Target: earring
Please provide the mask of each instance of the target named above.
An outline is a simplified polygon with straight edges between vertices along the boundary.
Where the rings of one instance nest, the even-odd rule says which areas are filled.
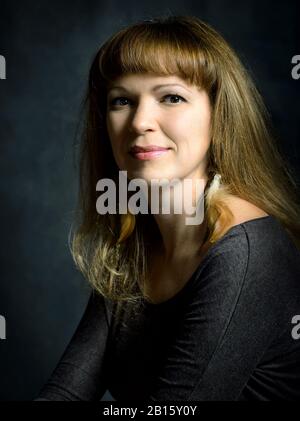
[[[219,188],[221,183],[221,175],[217,173],[216,173],[209,187],[209,196],[213,195]]]
[[[221,178],[222,178],[220,174],[218,173],[216,173],[213,179],[213,184],[215,184],[218,189],[221,183]]]

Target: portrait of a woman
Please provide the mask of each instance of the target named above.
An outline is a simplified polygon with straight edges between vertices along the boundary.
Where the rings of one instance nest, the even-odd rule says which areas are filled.
[[[209,401],[300,400],[300,341],[295,334],[297,316],[300,312],[300,209],[298,185],[274,135],[270,116],[248,71],[226,40],[211,26],[194,16],[169,16],[140,21],[119,30],[100,47],[92,61],[85,103],[85,121],[80,152],[80,169],[78,215],[70,233],[70,248],[76,265],[91,286],[91,295],[79,325],[55,369],[35,400],[65,400],[100,401],[107,389],[117,401],[136,400],[142,402],[163,401]],[[199,224],[186,224],[187,213],[139,213],[97,213],[96,202],[100,192],[96,190],[97,182],[103,178],[113,180],[118,188],[119,171],[126,171],[128,180],[143,179],[150,188],[151,179],[192,180],[190,192],[195,205],[200,199],[195,186],[197,179],[203,182],[203,221]],[[167,200],[161,191],[161,200]]]

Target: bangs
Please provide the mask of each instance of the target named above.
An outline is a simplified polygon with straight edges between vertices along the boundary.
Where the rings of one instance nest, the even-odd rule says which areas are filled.
[[[167,23],[161,24],[156,22],[152,23],[143,22],[142,24],[135,25],[120,32],[106,43],[99,52],[98,70],[102,78],[108,84],[118,77],[127,74],[147,73],[162,76],[176,75],[191,84],[196,85],[209,91],[216,80],[216,75],[215,66],[200,39],[196,39],[195,34],[189,31],[188,27],[177,24]]]

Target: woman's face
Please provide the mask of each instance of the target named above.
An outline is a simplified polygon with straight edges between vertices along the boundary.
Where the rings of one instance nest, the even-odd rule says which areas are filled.
[[[211,112],[209,99],[207,93],[196,86],[187,84],[184,80],[176,76],[155,76],[148,74],[128,74],[117,79],[109,86],[107,100],[107,112],[106,121],[108,134],[110,139],[115,160],[120,170],[127,171],[128,179],[139,178],[146,180],[166,178],[170,181],[175,178],[183,179],[188,178],[206,178],[207,153],[210,143],[210,126]],[[160,152],[144,153],[131,153],[130,149],[134,146],[145,148],[154,145],[166,149]]]

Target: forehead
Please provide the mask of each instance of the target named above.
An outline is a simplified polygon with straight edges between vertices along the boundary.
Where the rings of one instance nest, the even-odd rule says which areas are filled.
[[[146,87],[150,89],[162,85],[175,84],[180,85],[187,89],[191,90],[191,89],[196,86],[191,84],[187,81],[180,77],[173,75],[168,76],[164,76],[149,74],[128,74],[118,77],[108,84],[108,91],[118,87],[125,87],[131,89],[138,87],[144,88]]]

